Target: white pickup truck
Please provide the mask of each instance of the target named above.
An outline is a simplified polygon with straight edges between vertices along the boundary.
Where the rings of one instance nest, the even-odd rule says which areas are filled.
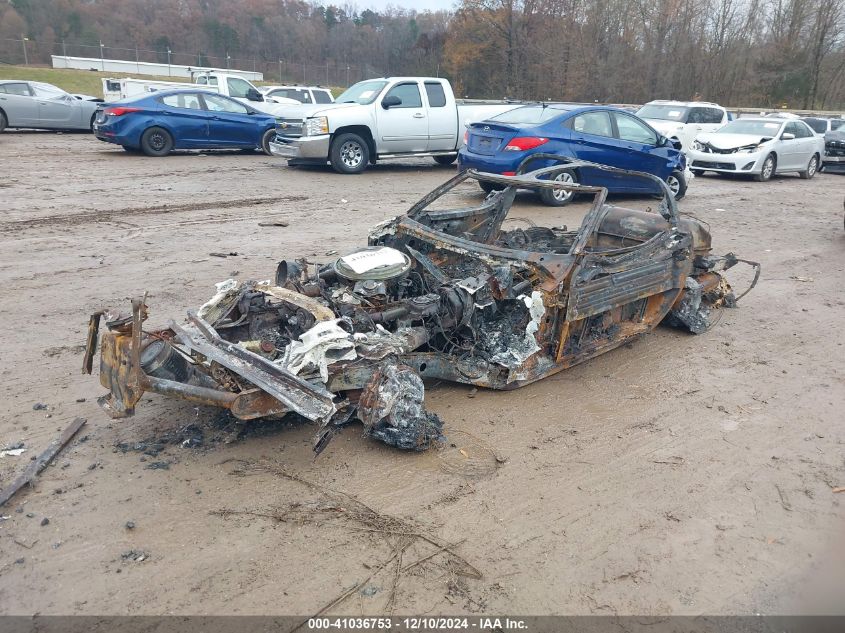
[[[291,105],[297,106],[301,103],[293,99],[286,99],[281,97],[267,98],[249,81],[237,75],[214,72],[203,72],[194,76],[194,83],[186,83],[128,78],[106,78],[102,79],[104,101],[108,103],[163,90],[186,89],[199,87],[230,97],[247,104],[258,110],[278,117],[288,110]]]
[[[392,77],[366,80],[350,87],[331,104],[285,107],[285,112],[277,123],[277,138],[270,145],[271,153],[289,159],[289,165],[330,163],[337,172],[345,174],[360,173],[380,159],[432,156],[438,164],[447,165],[453,162],[463,141],[466,125],[518,107],[521,103],[502,101],[457,101],[447,79],[426,77]]]

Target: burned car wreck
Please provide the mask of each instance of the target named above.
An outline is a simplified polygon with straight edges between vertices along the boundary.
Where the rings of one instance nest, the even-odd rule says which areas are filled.
[[[657,181],[665,194],[657,212],[631,210],[606,204],[606,189],[556,181],[556,176],[571,168],[617,169],[563,159],[558,165],[511,177],[467,171],[459,174],[414,204],[406,214],[382,223],[371,230],[368,246],[323,265],[289,260],[280,261],[274,281],[222,281],[213,297],[181,323],[170,321],[165,329],[146,330],[146,299],[134,299],[130,316],[103,310],[91,315],[83,371],[90,375],[99,340],[101,384],[110,391],[98,401],[112,418],[130,417],[144,391],[225,408],[241,420],[296,413],[318,424],[314,448],[319,453],[339,428],[357,418],[368,436],[403,449],[423,450],[442,437],[442,422],[425,409],[423,379],[441,379],[493,389],[516,389],[610,350],[666,322],[700,334],[712,325],[715,310],[736,305],[737,299],[721,272],[744,260],[711,254],[711,235],[699,220],[681,216],[667,186],[654,176],[624,171]],[[579,230],[538,226],[502,229],[517,189],[563,188],[594,197]],[[477,207],[435,211],[433,203],[467,179],[489,181],[497,188]],[[98,335],[103,320],[107,330]]]

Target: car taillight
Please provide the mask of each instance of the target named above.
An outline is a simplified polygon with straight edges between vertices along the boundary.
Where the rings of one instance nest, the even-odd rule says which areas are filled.
[[[506,151],[523,151],[535,148],[548,142],[549,139],[544,137],[517,137],[512,139],[504,149]]]
[[[108,115],[117,117],[129,113],[141,111],[141,108],[129,107],[113,107],[105,109],[105,114]]]

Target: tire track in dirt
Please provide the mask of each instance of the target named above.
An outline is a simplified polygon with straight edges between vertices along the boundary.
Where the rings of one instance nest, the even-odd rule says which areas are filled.
[[[168,204],[112,210],[94,210],[73,215],[59,214],[22,220],[13,220],[0,223],[0,232],[10,232],[46,226],[54,227],[59,226],[70,226],[83,224],[116,221],[132,216],[158,215],[167,213],[223,209],[240,208],[265,204],[302,201],[307,200],[308,196],[301,195],[281,196],[242,198],[232,200]]]

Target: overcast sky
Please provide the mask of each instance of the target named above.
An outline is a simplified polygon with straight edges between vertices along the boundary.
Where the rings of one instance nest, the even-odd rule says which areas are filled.
[[[419,12],[430,10],[453,9],[457,0],[353,0],[349,3],[356,5],[359,10],[369,9],[378,10],[384,9],[389,5],[409,9],[415,9]],[[329,0],[323,0],[322,4],[334,4],[341,6],[346,3],[341,1],[333,2]]]

